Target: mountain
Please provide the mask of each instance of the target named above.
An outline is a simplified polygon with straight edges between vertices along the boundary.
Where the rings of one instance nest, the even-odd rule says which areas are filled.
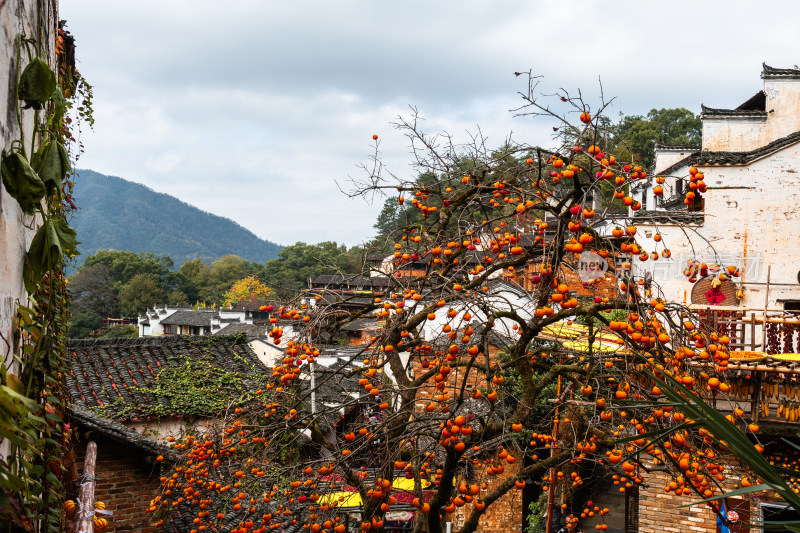
[[[81,243],[78,248],[81,254],[76,258],[79,265],[87,257],[102,249],[148,252],[171,257],[177,268],[187,260],[199,257],[206,263],[230,253],[248,260],[262,262],[276,257],[282,246],[262,239],[232,220],[203,211],[169,195],[156,192],[145,186],[118,177],[108,176],[89,170],[77,170],[73,195],[79,209],[72,222]]]

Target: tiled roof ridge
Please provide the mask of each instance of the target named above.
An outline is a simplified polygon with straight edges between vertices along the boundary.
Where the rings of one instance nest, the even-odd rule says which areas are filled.
[[[666,150],[685,151],[687,150],[698,151],[702,148],[699,146],[682,145],[674,144],[669,144],[656,142],[654,148],[656,151],[661,150]]]
[[[749,163],[772,153],[787,146],[800,142],[800,130],[784,137],[775,140],[765,145],[750,151],[735,152],[731,151],[698,151],[691,154],[672,165],[661,171],[657,174],[666,175],[673,171],[690,164],[699,165],[732,165]]]
[[[800,130],[784,137],[780,138],[754,150],[740,152],[722,151],[702,151],[692,155],[692,161],[696,164],[702,165],[719,164],[742,164],[750,162],[765,156],[787,146],[800,142]]]
[[[701,104],[701,116],[727,116],[736,117],[734,116],[743,117],[766,117],[768,112],[761,110],[726,109],[716,108],[712,108]]]
[[[170,335],[168,336],[153,336],[99,339],[85,338],[68,340],[68,347],[80,347],[95,346],[99,347],[114,346],[160,345],[179,344],[183,344],[187,342],[193,342],[195,336],[187,335]],[[214,342],[228,341],[229,343],[234,345],[239,343],[233,342],[236,338],[223,336],[215,338]],[[207,335],[199,338],[202,339],[208,339]]]
[[[762,71],[761,75],[762,79],[764,78],[777,77],[793,77],[800,78],[800,69],[787,69],[777,68],[769,66],[764,62],[762,65]]]

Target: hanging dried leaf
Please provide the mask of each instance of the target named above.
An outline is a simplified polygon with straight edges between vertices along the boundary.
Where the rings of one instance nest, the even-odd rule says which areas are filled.
[[[33,214],[36,208],[40,206],[41,199],[44,197],[46,190],[45,186],[35,171],[30,165],[24,155],[19,152],[14,151],[3,154],[0,166],[0,173],[5,187],[8,192],[20,205],[25,214]]]
[[[56,76],[47,64],[40,57],[35,57],[25,68],[20,76],[18,95],[21,100],[25,102],[26,108],[41,109],[54,93],[57,85]]]
[[[77,255],[77,249],[76,232],[64,220],[48,218],[43,223],[32,240],[28,254],[28,264],[32,272],[31,282],[36,283],[49,271],[55,271],[65,255]]]
[[[46,187],[49,194],[55,191],[60,194],[63,179],[70,169],[70,161],[65,147],[59,141],[51,141],[42,145],[32,158],[32,166]]]

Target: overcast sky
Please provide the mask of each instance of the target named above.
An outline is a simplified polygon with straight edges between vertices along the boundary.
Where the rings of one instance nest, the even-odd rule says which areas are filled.
[[[527,82],[513,72],[530,70],[543,77],[542,90],[581,89],[591,105],[596,104],[600,77],[605,95],[617,97],[610,116],[644,114],[652,108],[685,107],[699,113],[701,103],[715,107],[735,107],[761,89],[761,63],[790,68],[800,62],[800,1],[591,1],[587,0],[527,1],[379,1],[157,0],[60,0],[61,15],[76,38],[79,70],[94,85],[96,128],[84,135],[85,153],[77,166],[139,182],[210,212],[233,219],[260,236],[280,244],[333,240],[353,245],[369,239],[381,201],[372,205],[343,196],[335,184],[361,175],[357,164],[369,162],[373,133],[380,136],[382,156],[392,173],[413,176],[407,141],[390,124],[413,105],[420,110],[427,132],[448,131],[463,141],[478,128],[497,146],[511,133],[517,141],[549,146],[548,125],[531,118],[514,118],[508,110],[518,105]]]

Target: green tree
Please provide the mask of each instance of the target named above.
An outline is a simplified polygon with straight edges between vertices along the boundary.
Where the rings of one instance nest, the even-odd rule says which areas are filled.
[[[103,317],[118,317],[119,309],[117,292],[114,288],[114,280],[110,269],[104,264],[94,264],[82,268],[69,279],[68,289],[72,297],[71,310],[75,316],[92,311]]]
[[[145,274],[137,274],[120,290],[120,309],[123,315],[132,317],[138,315],[154,304],[163,303],[164,292],[155,279],[151,275]]]
[[[176,289],[171,291],[167,294],[166,301],[167,304],[172,305],[184,306],[189,305],[191,301],[183,291]]]
[[[248,276],[256,274],[262,267],[256,263],[251,262],[234,255],[226,255],[206,265],[198,258],[185,262],[180,268],[179,274],[185,278],[188,286],[196,292],[183,290],[189,301],[199,301],[204,302],[211,306],[221,305],[224,300],[226,291],[236,282]]]
[[[115,283],[121,286],[126,284],[135,276],[141,274],[149,275],[160,281],[167,276],[174,264],[171,258],[167,256],[157,256],[151,253],[138,253],[127,251],[101,250],[87,258],[82,268],[100,264],[105,265],[110,271]]]
[[[103,318],[95,311],[91,309],[74,315],[71,320],[68,332],[70,338],[83,338],[88,337],[91,332],[103,327]]]
[[[640,115],[625,116],[612,130],[616,135],[616,142],[629,150],[645,168],[650,168],[654,162],[654,147],[656,143],[695,146],[699,148],[702,137],[702,123],[700,117],[685,108],[653,109],[644,117]],[[615,150],[616,154],[622,150]]]
[[[308,279],[322,274],[356,274],[361,271],[362,257],[361,248],[355,247],[348,249],[346,245],[339,245],[335,242],[328,241],[315,244],[308,244],[301,242],[286,247],[280,251],[277,258],[267,262],[261,272],[261,276],[269,287],[273,288],[279,297],[289,296],[299,289],[307,287]]]

